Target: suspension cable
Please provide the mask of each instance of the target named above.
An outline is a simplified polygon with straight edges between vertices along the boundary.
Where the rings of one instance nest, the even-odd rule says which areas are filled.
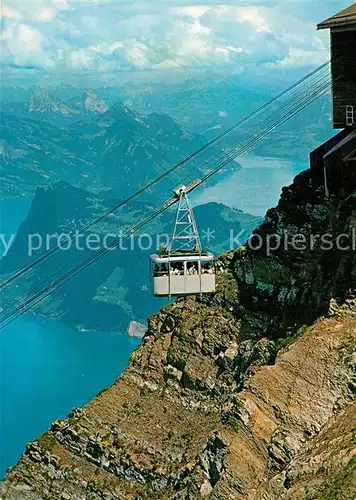
[[[23,298],[25,298],[32,294],[42,286],[49,280],[53,278],[61,271],[76,263],[79,257],[75,257],[70,261],[50,275],[41,280],[33,286],[24,294]],[[215,162],[219,163],[224,160],[226,160],[225,166],[232,160],[235,158],[235,154],[231,155],[231,154],[222,150],[219,154],[214,157],[207,159],[204,164],[200,166],[201,170],[205,171],[204,170],[211,162]],[[279,113],[285,109],[287,109],[290,104],[295,104],[297,98],[292,95],[289,102],[285,103],[279,107],[277,112]],[[330,78],[329,74],[325,75],[316,77],[319,78],[312,84],[315,86],[321,84],[325,81],[325,78]],[[271,117],[269,116],[260,122],[259,122],[258,126],[254,128],[254,135],[261,126],[270,121]],[[246,132],[240,140],[240,141],[246,138],[249,140],[251,139],[251,131]],[[304,90],[302,88],[302,98],[306,97],[305,96]],[[15,302],[15,304],[21,301],[21,298]],[[104,215],[99,219],[101,220],[106,216]],[[322,66],[324,67],[328,64],[327,63]]]
[[[29,299],[12,311],[1,320],[0,324],[5,323],[2,328],[7,326],[18,317],[41,302],[53,292],[64,285],[68,281],[76,276],[118,245],[119,239],[115,238],[107,247],[98,251],[91,257],[50,284],[44,289]],[[203,177],[194,187],[194,189],[200,185],[228,164],[231,160],[244,153],[264,138],[270,134],[273,130],[289,120],[321,96],[329,86],[331,79],[322,85],[310,95],[304,98],[302,102],[297,102],[293,109],[288,111],[283,117],[280,117],[263,130],[261,133],[254,137],[243,147],[233,153],[219,165],[214,169]],[[137,224],[132,226],[126,230],[123,240],[128,238],[175,203],[175,198],[165,204],[156,211],[141,221]],[[340,74],[339,78],[344,76]]]
[[[331,60],[329,60],[274,97],[247,116],[243,118],[215,138],[205,144],[197,150],[192,153],[143,186],[135,192],[109,209],[96,219],[88,223],[85,227],[81,228],[81,232],[83,233],[106,218],[149,189],[159,182],[167,176],[199,155],[206,150],[220,143],[226,136],[257,115],[277,101],[282,97],[286,95],[330,65]],[[60,245],[49,250],[39,257],[17,271],[10,277],[0,284],[0,291],[27,272],[56,253],[60,250]],[[75,233],[68,235],[71,240],[75,237]]]

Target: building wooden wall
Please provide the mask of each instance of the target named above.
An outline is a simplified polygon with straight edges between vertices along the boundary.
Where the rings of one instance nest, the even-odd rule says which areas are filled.
[[[356,190],[355,161],[347,161],[348,156],[356,149],[356,131],[352,131],[344,140],[340,141],[340,144],[333,149],[324,157],[325,179],[326,193],[330,195],[341,197],[346,197],[354,191]]]
[[[331,30],[332,73],[333,77],[333,118],[334,128],[344,128],[346,125],[346,106],[350,105],[354,106],[354,116],[356,122],[356,28],[343,31]]]

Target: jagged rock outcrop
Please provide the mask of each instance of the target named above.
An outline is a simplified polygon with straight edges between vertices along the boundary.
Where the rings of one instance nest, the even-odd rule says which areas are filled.
[[[317,247],[305,250],[280,250],[268,257],[264,250],[241,249],[219,258],[218,292],[212,297],[180,299],[149,319],[148,330],[140,346],[131,356],[129,365],[119,380],[82,408],[74,410],[67,419],[55,421],[50,430],[28,446],[18,465],[10,470],[0,488],[3,500],[68,499],[162,499],[189,500],[208,498],[216,500],[249,499],[253,500],[346,499],[355,497],[355,358],[356,348],[355,252],[342,250],[324,251]],[[334,235],[348,232],[355,224],[355,195],[340,201],[327,202],[320,191],[308,190],[308,174],[303,174],[284,193],[276,210],[270,212],[257,234],[267,235],[273,232],[295,234],[299,231],[318,234],[327,231]]]
[[[344,200],[334,199],[326,202],[323,185],[318,187],[313,182],[311,170],[299,174],[291,186],[284,188],[278,206],[268,211],[264,222],[255,233],[245,251],[236,253],[234,259],[234,268],[238,282],[241,303],[249,313],[250,325],[266,332],[287,325],[293,326],[314,320],[327,312],[331,297],[337,298],[342,301],[354,296],[356,287],[356,192]]]
[[[28,447],[19,464],[9,472],[1,490],[3,499],[58,498],[84,499],[89,498],[162,498],[191,499],[208,497],[219,499],[254,498],[295,498],[289,491],[299,491],[303,476],[323,471],[323,460],[331,459],[326,452],[320,462],[312,458],[316,454],[315,441],[326,439],[325,426],[342,428],[354,418],[352,355],[356,339],[356,312],[320,321],[312,327],[305,329],[296,343],[280,351],[274,364],[259,366],[260,360],[256,354],[261,343],[266,344],[266,339],[257,341],[248,359],[235,340],[239,338],[239,324],[231,314],[190,299],[169,306],[160,314],[151,318],[148,332],[141,346],[132,355],[130,365],[116,384],[104,391],[86,406],[72,412],[68,419],[54,422],[50,430]],[[350,467],[354,445],[348,434],[332,444],[343,461],[334,460],[329,469],[336,472],[342,467]],[[243,374],[244,382],[242,388],[238,389]],[[241,358],[248,368],[242,368]]]

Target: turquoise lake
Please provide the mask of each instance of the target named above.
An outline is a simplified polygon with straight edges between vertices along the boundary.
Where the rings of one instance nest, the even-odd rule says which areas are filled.
[[[139,339],[132,338],[124,334],[91,331],[79,332],[59,322],[28,316],[17,320],[1,332],[0,348],[1,404],[1,421],[0,440],[1,444],[0,465],[0,473],[2,477],[8,467],[15,464],[24,450],[26,442],[35,438],[50,426],[51,422],[57,418],[66,416],[73,408],[85,404],[102,389],[112,384],[123,371],[127,364],[130,354],[139,343]]]
[[[31,316],[24,316],[14,322],[0,333],[0,478],[4,475],[7,468],[17,462],[25,448],[27,442],[36,438],[50,426],[51,422],[57,418],[65,417],[73,408],[85,404],[101,390],[113,383],[126,367],[130,354],[138,345],[140,341],[125,334],[93,331],[79,332],[57,321]],[[8,237],[17,230],[27,213],[31,200],[26,199],[0,201],[0,232]]]
[[[210,202],[218,202],[257,216],[264,216],[266,211],[277,204],[280,196],[282,186],[287,186],[291,184],[295,176],[304,170],[308,168],[308,163],[295,160],[287,160],[276,158],[269,158],[250,156],[245,156],[238,159],[243,167],[242,169],[228,174],[213,186],[202,190],[197,196],[193,197],[195,203],[199,205]]]
[[[32,316],[23,316],[0,333],[1,388],[0,475],[2,476],[7,468],[17,462],[28,441],[33,439],[47,429],[53,420],[65,416],[75,407],[85,404],[102,389],[110,385],[123,372],[131,353],[139,343],[138,339],[131,338],[124,334],[101,332],[78,332],[59,322]],[[256,215],[263,215],[267,209],[277,203],[281,187],[290,183],[295,175],[305,167],[305,165],[271,159],[253,158],[244,159],[244,169],[230,175],[215,186],[204,190],[195,200],[198,204],[210,201],[217,201],[239,208]],[[21,222],[26,216],[31,200],[25,199],[0,201],[0,232],[8,236],[16,232]]]

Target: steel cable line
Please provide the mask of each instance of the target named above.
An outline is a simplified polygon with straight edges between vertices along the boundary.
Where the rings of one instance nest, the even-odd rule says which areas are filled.
[[[290,101],[280,106],[276,112],[276,114],[281,112],[290,106],[290,105],[295,103],[296,99],[301,99],[297,96],[291,96]],[[327,85],[329,86],[330,82],[330,76],[331,75],[327,74],[318,79],[313,85],[321,85],[328,81]],[[259,122],[257,126],[253,127],[254,135],[256,135],[256,131],[264,124],[269,122],[271,119],[271,115],[268,115],[266,118]],[[220,153],[214,157],[209,158],[199,167],[203,170],[209,163],[217,161],[221,155]],[[231,160],[229,149],[226,151],[222,150],[222,159],[226,158],[230,158],[230,162]],[[239,140],[239,142],[246,138],[250,138],[252,133],[249,129]],[[303,96],[305,95],[303,92]]]
[[[281,121],[276,124],[271,128],[262,133],[262,135],[258,136],[257,141],[252,144],[248,145],[246,150],[238,153],[238,157],[239,156],[244,153],[261,140],[268,136],[271,132],[282,125],[288,121],[294,116],[298,114],[308,106],[312,103],[316,101],[320,97],[321,97],[330,86],[332,79],[331,79],[320,88],[317,92],[313,94],[313,98],[309,101],[302,103],[300,108],[296,107],[296,108],[291,115],[286,115]],[[229,159],[225,160],[222,164],[212,171],[207,174],[201,179],[201,183],[205,182],[208,179],[214,175],[231,161],[231,156]],[[235,153],[232,158],[236,158]],[[334,79],[335,82],[338,79]],[[343,76],[341,74],[340,78]]]
[[[180,167],[186,164],[207,149],[220,143],[226,136],[270,106],[279,99],[307,81],[320,71],[329,66],[331,60],[329,60],[280,93],[246,117],[243,118],[215,138],[205,144],[200,148],[189,155],[146,184],[126,198],[115,205],[105,212],[99,217],[82,228],[80,232],[84,232],[100,222],[108,216],[115,212],[138,196],[152,187]],[[56,253],[60,250],[60,246],[58,245],[44,254],[14,273],[12,276],[0,284],[0,291],[31,269]],[[70,237],[74,238],[75,234]]]
[[[114,240],[108,249],[105,249],[86,262],[73,271],[70,272],[66,275],[60,278],[57,282],[53,283],[43,291],[38,294],[25,304],[21,305],[17,310],[10,314],[19,313],[16,317],[20,316],[30,308],[36,305],[61,286],[70,279],[71,279],[84,270],[92,264],[108,251],[116,246],[116,242]],[[156,212],[142,221],[137,225],[132,227],[126,234],[125,238],[127,238],[139,230],[139,229],[168,208],[167,203]],[[315,100],[314,98],[309,102],[305,102],[302,107],[295,111],[292,115],[286,116],[282,123],[288,120],[295,114]],[[201,180],[200,184],[216,172],[218,168],[222,168],[223,164],[214,171],[208,174],[205,178]],[[264,133],[265,136],[269,134],[270,130],[266,130]],[[317,97],[321,95],[320,91]],[[5,326],[11,322],[10,320]],[[257,141],[261,139],[258,137]],[[15,317],[11,320],[17,319]],[[250,147],[249,145],[246,149]]]
[[[54,291],[61,287],[68,281],[76,276],[87,268],[112,249],[116,247],[118,240],[116,239],[106,248],[102,249],[97,252],[90,258],[49,285],[43,290],[8,314],[0,323],[6,322],[3,328],[7,326],[18,317],[34,306],[41,302]],[[281,119],[280,118],[264,130],[259,136],[255,137],[241,149],[233,154],[232,158],[244,153],[270,133],[274,129],[286,122],[305,108],[321,96],[330,85],[330,80],[315,91],[312,95],[307,97],[304,101],[299,103]],[[175,203],[174,199],[163,205],[160,209],[127,230],[124,239],[126,239],[163,212],[168,208]],[[229,158],[219,165],[212,171],[207,174],[204,178],[200,180],[194,188],[200,185],[226,165],[231,159]]]
[[[41,280],[32,287],[24,295],[24,296],[16,301],[15,304],[33,293],[40,287],[46,283],[49,280],[53,278],[60,272],[76,263],[79,257],[75,257],[75,258],[65,264],[59,269],[58,268],[55,272]],[[225,159],[230,158],[229,159],[224,166],[226,166],[231,160],[231,156],[228,152],[223,151],[214,157],[207,159],[204,164],[199,167],[203,170],[209,163],[214,162],[220,162]],[[295,103],[296,97],[292,95],[289,102],[285,103],[279,107],[277,112],[280,113],[290,105]],[[254,128],[254,134],[264,124],[272,118],[270,116],[259,122],[258,126]],[[322,84],[325,79],[331,76],[328,74],[321,77],[318,74],[318,80],[312,84],[317,85]],[[241,141],[245,138],[250,140],[251,136],[251,132],[249,131],[239,140]],[[101,220],[105,217],[103,216],[99,219]],[[235,154],[233,154],[233,159],[235,158]],[[220,158],[222,152],[223,157]],[[60,244],[58,248],[60,249]]]
[[[239,151],[232,154],[231,157],[228,158],[220,165],[210,173],[209,172],[205,178],[204,176],[204,180],[205,180],[222,168],[229,162],[231,161],[231,158],[233,158],[237,156],[238,155],[243,153],[243,151]],[[325,85],[325,89],[326,89],[328,85],[329,84]],[[324,88],[321,88],[322,92],[324,91]],[[318,88],[317,93],[321,91]],[[253,139],[252,142],[255,142],[255,139]],[[87,261],[82,264],[83,265],[85,265],[85,264]],[[247,146],[249,147],[249,142]],[[80,267],[81,265],[80,265],[76,267]],[[310,96],[307,98],[310,99]],[[278,123],[278,122],[279,121],[275,122]],[[275,127],[276,126],[272,127],[275,128]],[[270,132],[269,130],[268,134]]]

